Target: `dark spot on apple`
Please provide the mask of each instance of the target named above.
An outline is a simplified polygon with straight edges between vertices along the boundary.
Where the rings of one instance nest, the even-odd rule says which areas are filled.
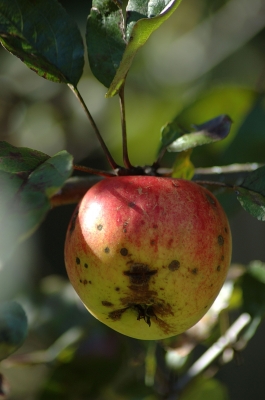
[[[76,264],[79,265],[80,263],[80,258],[78,257],[76,257]]]
[[[146,285],[149,281],[151,277],[157,273],[157,270],[150,270],[148,265],[147,265],[140,263],[135,263],[131,265],[130,266],[130,270],[128,271],[124,271],[124,275],[128,276],[132,285]]]
[[[208,194],[206,194],[206,197],[210,204],[214,206],[216,206],[216,202],[212,196]]]
[[[79,279],[80,283],[84,282],[80,279],[80,281]]]
[[[149,306],[145,304],[141,305],[142,304],[134,304],[136,305],[132,305],[132,308],[136,310],[138,314],[137,319],[138,320],[144,319],[144,320],[150,328],[151,324],[151,317],[155,317],[157,320],[157,318],[154,311],[153,306]]]
[[[164,290],[164,288],[160,288],[160,290]]]
[[[109,318],[113,320],[114,321],[120,320],[120,319],[122,315],[128,308],[126,307],[127,308],[120,309],[113,311],[108,314]]]
[[[133,202],[129,202],[128,205],[129,207],[133,208],[137,205]]]
[[[150,245],[153,246],[154,246],[156,241],[154,240],[156,239],[152,239],[151,241],[150,239]]]
[[[88,267],[88,264],[86,263],[85,262],[84,266],[87,270]]]
[[[88,283],[86,279],[83,281],[84,286],[85,285]]]
[[[169,249],[172,245],[173,241],[172,237],[170,240],[169,238],[168,244]]]
[[[219,264],[216,269],[218,271],[222,270],[221,269],[221,266]]]
[[[209,306],[207,305],[203,308],[205,309]]]
[[[110,251],[109,247],[106,247],[104,250],[105,253],[109,253]]]
[[[97,229],[100,231],[103,229],[103,225],[102,224],[98,224],[100,225],[97,225]]]
[[[116,291],[120,291],[120,288],[118,287],[115,288]]]
[[[75,209],[77,210],[75,210],[71,220],[70,228],[69,231],[71,235],[75,229],[76,222],[78,215],[79,211],[79,207],[77,208]]]
[[[126,233],[127,231],[128,221],[125,221],[123,224],[123,232]]]
[[[225,245],[224,244],[224,239],[222,235],[219,235],[218,238],[218,244],[221,246]]]
[[[180,262],[178,260],[174,260],[168,265],[168,269],[172,271],[175,271],[179,269],[180,267]]]
[[[153,229],[158,229],[158,225],[157,224],[153,224]]]
[[[196,275],[198,272],[198,268],[194,268],[191,270],[192,274]]]
[[[226,228],[224,229],[226,234],[228,231],[226,227],[224,227]]]
[[[89,280],[89,284],[92,284],[91,280],[90,282]]]
[[[102,305],[108,307],[114,306],[113,305],[111,302],[107,301],[102,301]]]
[[[127,256],[128,254],[128,249],[124,248],[121,248],[120,253],[122,256]]]

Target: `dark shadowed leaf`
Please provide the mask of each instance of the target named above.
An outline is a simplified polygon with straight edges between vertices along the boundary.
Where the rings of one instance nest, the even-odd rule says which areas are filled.
[[[248,174],[240,186],[235,188],[237,195],[237,197],[243,208],[247,211],[253,216],[259,220],[265,221],[265,165]]]
[[[0,361],[6,358],[20,347],[24,341],[26,337],[27,333],[27,318],[25,313],[22,307],[15,301],[4,302],[5,303],[0,304]]]
[[[232,122],[229,116],[225,115],[222,115],[211,120],[203,124],[196,126],[197,131],[195,132],[185,134],[181,136],[168,146],[167,150],[171,152],[179,152],[183,151],[199,146],[216,142],[225,138],[229,134]],[[173,132],[172,135],[173,138]]]
[[[123,32],[124,25],[122,11],[112,0],[108,0],[103,2],[100,0],[94,0],[92,3],[93,6],[87,21],[86,35],[86,39],[88,55],[91,70],[95,77],[108,88],[116,73],[123,55],[126,45]]]
[[[27,66],[41,76],[52,81],[58,82],[69,83],[76,86],[82,74],[84,62],[84,52],[82,39],[76,24],[59,3],[55,0],[38,1],[30,0],[0,0],[0,40],[3,46],[10,52],[21,59]]]
[[[243,275],[241,285],[243,296],[243,307],[245,311],[246,311],[254,317],[264,316],[265,312],[265,264],[259,261],[254,261],[250,263],[247,269],[247,273]]]
[[[65,151],[61,151],[51,158],[45,154],[26,148],[17,148],[5,142],[0,142],[0,222],[1,226],[5,226],[5,234],[0,236],[0,248],[1,262],[5,262],[8,257],[14,249],[16,244],[31,234],[37,228],[44,218],[50,207],[49,199],[61,188],[66,180],[72,174],[72,156]]]
[[[128,18],[126,22],[126,30],[125,34],[127,42],[127,45],[122,58],[117,72],[112,81],[106,96],[111,97],[117,94],[119,90],[125,81],[126,77],[136,53],[146,42],[153,32],[160,27],[160,25],[168,19],[180,4],[181,0],[141,1],[133,0],[128,2],[126,10],[128,13]]]

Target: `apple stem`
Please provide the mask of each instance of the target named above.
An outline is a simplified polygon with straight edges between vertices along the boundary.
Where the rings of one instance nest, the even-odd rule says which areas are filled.
[[[120,88],[119,92],[120,108],[121,118],[122,138],[123,157],[123,161],[124,165],[127,169],[132,169],[133,167],[129,159],[128,151],[127,138],[126,120],[125,109],[124,87],[124,83]]]
[[[120,168],[120,167],[115,161],[109,151],[103,139],[95,122],[84,101],[78,89],[74,86],[70,84],[68,84],[69,87],[75,95],[82,106],[91,124],[103,150],[110,165],[114,170]]]
[[[109,172],[104,171],[95,169],[89,167],[78,165],[74,165],[74,170],[82,171],[83,172],[94,175],[98,175],[103,177],[107,177],[107,178],[116,176],[116,174]]]

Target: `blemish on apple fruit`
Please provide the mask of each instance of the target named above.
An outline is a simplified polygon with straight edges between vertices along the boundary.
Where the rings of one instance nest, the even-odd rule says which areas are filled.
[[[196,275],[198,272],[198,268],[194,268],[191,270],[192,274]]]
[[[154,246],[156,242],[155,239],[151,239],[150,241],[150,245],[153,246]]]
[[[84,266],[87,270],[88,267],[88,264],[86,263],[85,262]]]
[[[221,269],[221,266],[219,264],[216,269],[218,271],[222,270]]]
[[[120,288],[118,287],[115,288],[116,291],[120,291]]]
[[[111,302],[107,301],[102,301],[102,305],[108,307],[112,307],[113,305]]]
[[[157,273],[157,270],[150,270],[148,265],[140,263],[135,263],[130,266],[130,270],[128,271],[124,271],[124,275],[129,276],[130,280],[130,282],[134,285],[143,285],[147,284],[151,277],[152,276]]]
[[[104,251],[107,255],[110,251],[109,247],[106,247],[104,250]]]
[[[219,235],[218,238],[218,244],[221,246],[225,245],[224,244],[224,239],[222,235]]]
[[[76,264],[78,264],[79,266],[80,262],[80,258],[78,257],[76,257]]]
[[[224,255],[221,256],[221,261],[225,260],[224,259]]]
[[[158,225],[157,224],[153,224],[153,229],[158,229]]]
[[[90,282],[89,280],[89,284],[92,284],[91,280]]]
[[[111,312],[108,314],[109,318],[110,318],[114,321],[120,320],[120,319],[122,315],[128,308],[127,307],[122,309],[116,310],[115,310]]]
[[[128,249],[124,248],[121,248],[120,253],[122,256],[127,256],[128,254]]]
[[[175,271],[179,269],[180,267],[180,262],[177,260],[173,260],[173,262],[172,260],[168,266],[168,269],[172,271]]]
[[[133,208],[137,205],[133,202],[129,202],[128,205],[129,207]]]
[[[103,229],[103,225],[102,224],[98,224],[100,225],[97,225],[97,229],[100,231]]]
[[[83,281],[84,286],[85,285],[89,282],[85,279]]]

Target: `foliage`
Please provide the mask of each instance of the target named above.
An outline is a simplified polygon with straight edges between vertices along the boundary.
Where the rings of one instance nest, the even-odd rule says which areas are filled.
[[[17,57],[38,75],[53,82],[66,84],[74,93],[90,122],[112,169],[111,173],[73,164],[73,156],[64,149],[52,156],[30,148],[13,145],[4,140],[0,142],[0,219],[4,232],[0,239],[0,275],[2,266],[7,267],[12,252],[42,224],[49,211],[55,206],[77,202],[94,181],[89,177],[85,180],[71,178],[73,171],[83,171],[96,176],[105,177],[127,174],[154,174],[194,180],[212,190],[221,191],[232,205],[232,196],[249,213],[259,221],[264,221],[265,197],[264,137],[265,109],[264,93],[255,89],[232,86],[215,87],[205,91],[180,109],[174,119],[162,127],[159,148],[151,166],[134,167],[129,160],[127,145],[124,90],[135,56],[161,25],[166,26],[168,19],[180,5],[180,0],[135,1],[93,0],[86,24],[85,45],[91,70],[96,79],[107,88],[106,98],[118,95],[120,101],[124,166],[117,164],[110,153],[88,108],[77,87],[84,73],[84,48],[82,36],[75,21],[56,0],[49,0],[37,3],[32,0],[0,0],[0,41],[4,48]],[[214,306],[198,324],[182,335],[157,343],[144,343],[123,337],[100,325],[81,308],[67,282],[54,276],[42,279],[36,290],[21,298],[29,315],[29,339],[41,333],[50,332],[45,343],[46,350],[35,349],[10,356],[24,342],[28,328],[25,313],[19,303],[11,301],[0,304],[0,357],[4,366],[49,364],[49,368],[38,390],[38,398],[69,399],[86,398],[143,400],[212,398],[229,399],[227,389],[215,378],[207,379],[203,373],[215,360],[219,367],[224,359],[225,347],[217,354],[215,344],[224,341],[234,357],[238,348],[242,349],[254,335],[264,316],[264,264],[260,261],[253,261],[247,266],[233,266],[222,291]],[[227,337],[221,323],[223,316],[232,314],[235,320],[229,331],[234,337]],[[209,350],[193,364],[194,350],[200,345]],[[147,133],[140,140],[148,145],[151,140]],[[173,371],[179,378],[172,380]],[[198,169],[198,159],[204,168]],[[0,393],[6,393],[3,385]],[[215,162],[220,167],[212,167]]]

